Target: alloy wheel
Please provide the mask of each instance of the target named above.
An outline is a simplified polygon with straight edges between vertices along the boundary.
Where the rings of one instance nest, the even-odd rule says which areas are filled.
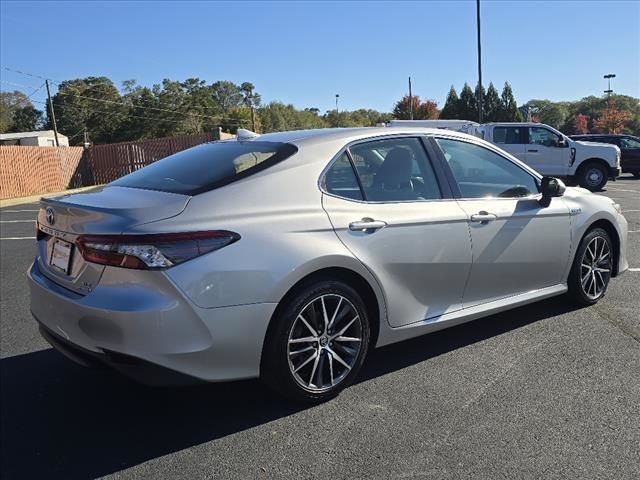
[[[287,347],[288,362],[291,374],[297,383],[305,389],[314,393],[328,391],[344,380],[356,363],[362,347],[363,335],[362,320],[353,304],[344,296],[337,294],[324,294],[308,302],[298,314],[290,331]]]
[[[601,237],[595,237],[589,243],[585,249],[581,263],[581,285],[584,293],[589,299],[594,300],[600,297],[604,292],[610,279],[612,262],[611,251],[609,244],[605,238]]]

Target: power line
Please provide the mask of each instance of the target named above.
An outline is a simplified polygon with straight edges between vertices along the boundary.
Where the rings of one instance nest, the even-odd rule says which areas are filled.
[[[191,113],[181,112],[174,110],[163,109],[155,107],[141,106],[137,106],[134,108],[139,108],[160,111],[182,115],[186,115],[206,118],[221,117],[218,115],[202,115]],[[40,79],[47,80],[57,85],[62,85],[63,82],[54,80],[31,73],[7,67],[3,67],[5,70],[21,74]],[[74,95],[83,98],[108,103],[116,103],[130,107],[133,106],[125,102],[119,102],[106,100],[93,97],[84,96],[74,92],[61,92],[59,88],[58,93],[66,95]],[[101,82],[94,85],[110,85],[116,88],[112,81],[107,82]],[[209,110],[215,109],[216,108],[202,105],[199,107]],[[237,92],[236,96],[241,96],[243,93]],[[34,87],[25,87],[28,88],[36,88]]]
[[[181,123],[185,120],[174,120],[162,118],[157,118],[145,117],[126,113],[126,118],[135,118],[148,120],[152,120],[158,122],[162,122]],[[108,112],[96,110],[92,110],[92,113],[101,113],[107,115],[112,115],[118,112]],[[243,124],[236,121],[228,122],[223,120],[224,123],[229,125],[242,126]],[[34,103],[38,103],[40,104],[47,105],[47,102],[33,100]],[[58,107],[62,106],[58,103],[54,103],[54,106]]]

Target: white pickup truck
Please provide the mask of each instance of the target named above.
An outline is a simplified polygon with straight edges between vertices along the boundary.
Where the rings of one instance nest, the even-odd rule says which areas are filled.
[[[567,178],[592,191],[600,191],[610,178],[614,179],[621,174],[620,161],[621,151],[616,145],[576,141],[572,140],[548,125],[537,123],[489,123],[478,127],[477,135],[495,144],[525,163],[543,175]]]

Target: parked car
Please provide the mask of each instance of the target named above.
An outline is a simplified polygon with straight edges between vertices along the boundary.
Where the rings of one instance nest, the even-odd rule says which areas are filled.
[[[537,123],[490,123],[482,126],[483,138],[499,146],[542,174],[566,178],[592,191],[600,191],[610,178],[614,179],[621,174],[620,161],[620,149],[612,145],[574,141],[548,125]]]
[[[212,382],[259,377],[281,393],[296,399],[319,401],[332,397],[355,380],[369,350],[563,293],[579,305],[594,305],[606,292],[610,279],[626,269],[627,222],[613,200],[563,185],[561,180],[542,176],[501,149],[476,137],[444,130],[408,128],[364,128],[283,132],[258,136],[239,132],[238,140],[208,143],[177,153],[93,191],[42,199],[37,221],[37,256],[29,271],[31,310],[43,335],[54,347],[81,364],[104,363],[146,383],[175,383],[185,379]]]
[[[604,143],[614,144],[620,148],[621,152],[621,168],[623,173],[632,173],[636,178],[640,178],[640,138],[630,135],[598,134],[589,134],[585,135],[574,135],[569,137],[576,141]]]

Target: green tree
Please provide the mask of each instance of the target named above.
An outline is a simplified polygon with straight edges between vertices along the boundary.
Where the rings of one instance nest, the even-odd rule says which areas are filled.
[[[501,110],[498,121],[507,122],[519,122],[523,121],[523,117],[517,106],[510,83],[505,82],[501,96],[502,109]]]
[[[441,110],[439,118],[444,119],[460,119],[460,113],[459,109],[460,105],[460,101],[457,92],[452,84],[447,97],[443,109]]]
[[[500,113],[503,109],[503,105],[498,92],[494,86],[491,81],[486,93],[485,102],[485,114],[484,121],[488,123],[491,122],[499,121]]]
[[[58,130],[71,138],[74,145],[83,143],[83,138],[79,133],[86,130],[92,142],[97,143],[109,143],[118,140],[118,132],[122,131],[121,126],[126,119],[128,112],[127,106],[123,104],[119,91],[107,77],[89,77],[81,79],[67,80],[59,84],[57,93],[52,98],[55,110]],[[47,128],[52,128],[51,116],[47,107]]]
[[[477,120],[477,111],[475,106],[474,93],[466,81],[460,94],[458,112],[459,110],[459,119],[464,120],[468,120],[473,121]]]
[[[25,94],[19,91],[7,92],[9,91],[0,92],[0,133],[4,133],[9,131],[12,129],[14,122],[14,115],[17,110],[32,105],[31,103]]]
[[[25,132],[38,130],[43,123],[43,112],[34,108],[33,106],[27,104],[27,106],[19,108],[14,112],[13,119],[13,124],[10,130],[12,132]]]
[[[534,99],[524,104],[530,108],[531,115],[537,119],[540,123],[544,123],[557,129],[561,129],[569,116],[569,112],[566,104],[562,102],[552,102],[548,100]]]
[[[484,123],[486,116],[486,92],[483,85],[477,84],[473,95],[474,115],[475,115],[471,120],[478,121],[480,117],[479,115],[479,111],[482,110],[482,117]]]

